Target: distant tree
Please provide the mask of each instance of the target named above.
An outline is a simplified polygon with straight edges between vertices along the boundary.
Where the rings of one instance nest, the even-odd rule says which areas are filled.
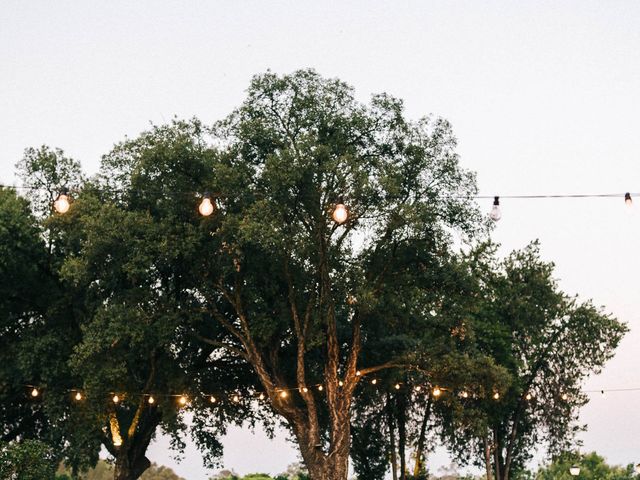
[[[52,480],[54,479],[57,466],[57,462],[52,449],[47,445],[39,441],[33,440],[26,440],[18,442],[13,442],[6,444],[0,444],[0,478],[4,480]]]
[[[639,478],[634,472],[634,465],[630,464],[625,467],[608,465],[603,457],[594,452],[583,455],[573,452],[565,452],[555,456],[549,464],[541,467],[535,476],[535,480],[631,480]],[[570,467],[574,465],[580,466],[580,474],[577,476],[572,476],[569,471]]]
[[[493,358],[497,364],[507,370],[510,378],[508,389],[496,398],[485,396],[468,402],[467,408],[457,413],[458,418],[447,424],[453,426],[445,434],[454,453],[459,460],[487,466],[487,479],[507,480],[518,476],[537,445],[547,445],[550,455],[561,451],[573,441],[580,428],[577,424],[578,409],[588,401],[581,391],[582,382],[588,375],[599,372],[606,361],[611,358],[627,327],[589,302],[582,302],[562,292],[553,276],[553,264],[541,260],[538,243],[534,242],[522,250],[514,252],[502,261],[496,260],[493,246],[487,245],[471,253],[469,265],[478,283],[477,306],[469,311],[469,321],[476,336],[479,349]]]

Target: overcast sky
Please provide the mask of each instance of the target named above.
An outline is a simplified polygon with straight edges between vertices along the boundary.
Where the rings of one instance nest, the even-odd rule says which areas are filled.
[[[458,136],[462,165],[477,172],[481,193],[489,195],[536,193],[640,193],[640,2],[634,1],[370,1],[60,1],[3,1],[0,10],[0,183],[14,183],[14,166],[25,147],[46,144],[59,147],[81,161],[87,173],[95,173],[101,156],[126,135],[133,137],[153,123],[196,115],[208,123],[221,118],[241,102],[251,76],[269,69],[284,74],[303,67],[313,67],[325,76],[338,77],[353,85],[360,100],[382,90],[403,98],[410,118],[432,113],[450,119]],[[557,275],[565,291],[592,299],[629,324],[631,330],[602,374],[588,381],[587,389],[640,387],[640,304],[639,271],[640,212],[627,214],[622,197],[614,199],[560,200],[502,200],[503,217],[494,234],[505,252],[540,238],[544,257],[557,263]],[[605,400],[596,394],[581,416],[590,428],[584,436],[585,449],[598,451],[614,463],[640,462],[640,392],[610,393]],[[225,440],[225,464],[242,473],[259,470],[278,474],[297,456],[283,434],[273,441],[235,429]],[[162,440],[151,449],[152,460],[171,465],[188,480],[206,479],[198,453],[190,447],[182,464],[173,463]],[[434,465],[449,463],[445,454],[439,451],[433,458]]]

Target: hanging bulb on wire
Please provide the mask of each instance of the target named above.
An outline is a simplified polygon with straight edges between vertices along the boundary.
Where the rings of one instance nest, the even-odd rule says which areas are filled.
[[[237,395],[234,395],[232,399],[234,403],[239,403],[240,399],[239,395],[235,394]]]
[[[38,397],[39,393],[38,389],[34,387],[31,392],[31,396],[35,398],[36,397]]]
[[[323,386],[321,385],[318,386],[318,391],[323,391]]]
[[[152,405],[155,403],[155,400],[153,396],[149,396],[148,401],[149,404]]]
[[[211,215],[215,211],[215,207],[209,192],[205,192],[203,196],[202,200],[198,208],[200,214],[206,217]]]
[[[347,220],[348,216],[348,210],[342,199],[340,198],[335,206],[332,216],[334,221],[338,224],[342,224]]]
[[[211,403],[216,403],[216,401],[217,401],[215,396],[210,396],[210,399],[209,399]]]
[[[500,205],[499,200],[499,196],[495,196],[494,199],[493,206],[491,210],[489,215],[491,219],[495,222],[499,221],[501,218],[501,211],[499,205]]]
[[[76,401],[81,401],[83,397],[81,393],[81,392],[77,391],[74,397]]]
[[[178,401],[181,406],[185,406],[188,402],[187,396],[183,395],[181,396],[180,396]]]
[[[626,192],[625,195],[624,200],[625,198],[625,204],[629,207],[633,206],[632,205],[632,198],[630,194],[630,193]]]
[[[259,400],[264,400],[265,398],[265,397],[264,393],[260,393],[259,396]]]
[[[372,379],[371,383],[374,385],[378,384],[377,383],[377,379],[373,378],[375,379]]]
[[[115,404],[119,403],[120,399],[118,395],[116,394],[115,394],[112,399],[113,403]]]
[[[469,395],[467,391],[462,391],[461,395],[463,399],[464,397],[465,399],[468,398]]]
[[[61,188],[60,192],[53,205],[57,213],[64,214],[69,210],[70,206],[70,200],[67,188]]]
[[[433,396],[437,398],[437,397],[441,396],[442,392],[440,388],[436,386],[433,390]]]

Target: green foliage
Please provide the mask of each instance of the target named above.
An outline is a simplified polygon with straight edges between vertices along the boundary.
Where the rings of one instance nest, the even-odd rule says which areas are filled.
[[[20,442],[12,442],[8,444],[0,444],[0,478],[8,480],[54,480],[57,463],[51,448],[44,443],[34,440],[25,440]]]
[[[630,464],[625,467],[608,465],[603,457],[594,452],[588,454],[582,455],[572,452],[565,452],[555,457],[550,464],[541,467],[534,478],[537,480],[570,480],[574,479],[581,480],[630,480],[638,478],[634,471],[634,465]],[[577,476],[572,476],[569,471],[570,467],[577,464],[580,468],[580,474]]]

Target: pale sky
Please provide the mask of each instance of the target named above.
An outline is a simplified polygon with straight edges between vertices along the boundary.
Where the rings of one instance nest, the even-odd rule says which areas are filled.
[[[3,0],[0,9],[0,183],[14,183],[14,165],[25,147],[46,144],[61,147],[94,174],[100,158],[116,142],[170,118],[197,116],[209,123],[221,118],[242,101],[250,76],[269,69],[282,74],[308,66],[351,83],[363,101],[372,93],[385,91],[404,99],[410,118],[432,113],[450,119],[458,136],[462,165],[477,172],[481,193],[491,195],[538,193],[640,193],[640,2],[630,1],[317,1],[23,1]],[[627,214],[622,197],[614,199],[560,200],[502,200],[503,217],[493,235],[506,252],[539,237],[544,257],[557,263],[557,275],[565,291],[594,299],[632,328],[603,374],[588,381],[588,389],[640,387],[640,292],[638,287],[640,212]],[[615,463],[640,462],[640,391],[595,396],[581,414],[589,429],[583,437],[586,450],[596,450]],[[273,441],[235,429],[225,440],[225,464],[243,474],[258,470],[279,474],[297,455],[283,434]],[[162,440],[151,448],[151,459],[169,465],[189,480],[206,479],[198,453],[191,447],[182,463],[173,462]],[[449,462],[440,451],[432,459],[435,466]]]

